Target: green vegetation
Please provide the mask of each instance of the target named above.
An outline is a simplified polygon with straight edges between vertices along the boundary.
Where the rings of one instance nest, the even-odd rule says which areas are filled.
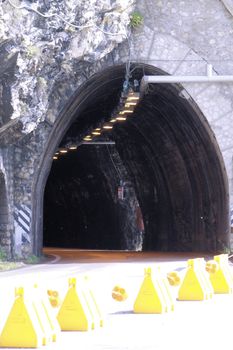
[[[13,269],[17,269],[21,267],[25,266],[25,264],[37,264],[41,262],[41,258],[38,257],[32,254],[33,255],[30,255],[25,259],[15,257],[14,259],[8,260],[8,257],[5,251],[0,246],[0,272],[4,271],[8,271]]]
[[[5,251],[1,246],[0,249],[0,261],[2,262],[7,260],[7,255]]]
[[[35,264],[39,263],[40,259],[36,256],[32,254],[33,255],[28,256],[26,260],[25,261],[26,264]]]
[[[23,266],[25,264],[18,262],[14,262],[4,261],[0,261],[0,272],[3,271],[8,271],[14,269],[16,269]]]
[[[3,271],[7,271],[18,268],[24,265],[22,262],[14,261],[8,261],[8,257],[6,252],[5,251],[1,246],[0,249],[0,272]]]
[[[136,28],[140,26],[141,24],[142,26],[143,21],[143,17],[140,12],[136,11],[135,11],[131,14],[130,19],[130,25],[132,28]]]

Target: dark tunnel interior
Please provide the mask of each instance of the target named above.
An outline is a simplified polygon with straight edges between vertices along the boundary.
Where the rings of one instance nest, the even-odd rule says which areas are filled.
[[[184,97],[182,85],[150,84],[145,91],[133,113],[126,121],[115,123],[113,129],[95,138],[94,141],[105,142],[101,144],[82,144],[75,150],[70,150],[53,162],[45,189],[44,202],[44,246],[91,249],[162,251],[212,251],[227,243],[229,231],[228,208],[228,188],[224,166],[216,140],[206,120],[191,98]],[[125,65],[112,67],[94,76],[91,83],[86,85],[86,97],[85,108],[75,114],[71,124],[58,147],[66,147],[68,143],[79,140],[92,129],[99,127],[103,121],[108,121],[112,112],[118,103],[124,81]],[[144,74],[166,74],[152,66],[134,64],[132,68],[132,79],[141,79]]]

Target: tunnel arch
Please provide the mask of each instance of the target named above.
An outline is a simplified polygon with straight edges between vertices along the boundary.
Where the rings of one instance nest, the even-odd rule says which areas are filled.
[[[183,98],[181,93],[184,88],[180,85],[170,85],[160,84],[149,88],[136,110],[130,123],[115,128],[111,135],[116,143],[117,151],[134,186],[136,195],[140,204],[145,225],[144,250],[214,250],[228,244],[229,235],[228,198],[228,185],[222,156],[215,138],[207,121],[193,100]],[[34,186],[34,204],[32,222],[35,230],[34,251],[37,255],[41,253],[43,238],[43,194],[52,163],[52,156],[71,126],[75,125],[74,129],[83,131],[97,122],[88,107],[100,104],[105,105],[110,97],[111,103],[103,114],[107,116],[116,103],[124,80],[125,66],[120,65],[105,69],[91,77],[75,94],[71,100],[66,106],[56,121],[49,138]],[[141,64],[136,64],[134,71],[134,77],[140,79],[143,73],[154,75],[166,73],[155,67]]]

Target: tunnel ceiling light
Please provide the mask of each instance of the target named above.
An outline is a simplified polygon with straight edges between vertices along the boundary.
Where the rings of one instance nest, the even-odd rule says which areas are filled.
[[[119,101],[118,105],[111,114],[110,118],[100,127],[96,128],[92,130],[90,135],[85,135],[87,136],[83,137],[83,141],[90,142],[93,138],[96,139],[96,137],[101,136],[101,131],[107,131],[113,129],[113,124],[119,121],[122,122],[127,120],[128,115],[133,113],[134,109],[138,102],[140,98],[140,93],[136,92],[138,87],[138,81],[136,85],[135,83],[136,79],[132,84],[129,80],[129,75],[128,77],[124,82],[123,86],[123,90],[121,93],[120,101]]]
[[[59,152],[59,153],[64,154],[68,152],[69,151],[65,148],[61,148]]]
[[[69,145],[69,150],[76,150],[77,148],[77,146],[75,145],[71,145],[70,147]]]
[[[125,121],[127,118],[126,117],[122,115],[121,117],[120,115],[116,117],[117,121]]]
[[[130,108],[132,106],[136,106],[137,104],[137,102],[135,101],[129,101],[125,103],[125,107],[128,108]]]
[[[92,139],[92,137],[88,136],[87,136],[82,139],[85,141],[91,141]]]
[[[57,160],[59,158],[57,156],[53,156],[53,160]]]
[[[58,153],[60,152],[57,152],[56,151],[55,156],[60,154]]]
[[[111,130],[113,127],[113,125],[108,124],[104,124],[103,127],[103,129],[107,130]]]
[[[117,119],[116,118],[112,118],[110,121],[110,123],[115,123]]]
[[[128,109],[123,109],[123,110],[118,113],[122,115],[129,114],[130,114],[134,112],[134,110],[127,108]]]
[[[127,97],[126,99],[126,103],[132,101],[138,101],[140,98],[140,93],[132,92],[130,92]]]

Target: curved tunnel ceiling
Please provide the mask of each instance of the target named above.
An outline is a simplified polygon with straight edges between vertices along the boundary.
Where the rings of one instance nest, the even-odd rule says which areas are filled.
[[[96,146],[83,145],[54,162],[47,183],[45,193],[44,224],[44,245],[104,249],[165,250],[175,251],[214,250],[227,243],[229,230],[228,215],[228,188],[224,167],[217,143],[206,120],[193,102],[182,97],[182,86],[163,84],[149,86],[149,87],[132,115],[125,122],[116,124],[112,131],[105,134],[96,140],[102,139],[115,141],[115,145]],[[93,77],[91,83],[86,85],[85,101],[60,143],[61,147],[73,140],[77,140],[91,128],[99,127],[99,123],[107,120],[118,102],[124,79],[125,66],[117,66],[106,70]],[[134,65],[131,79],[141,79],[143,74],[165,74],[154,67],[143,65]],[[119,197],[119,188],[124,190],[124,200]]]

